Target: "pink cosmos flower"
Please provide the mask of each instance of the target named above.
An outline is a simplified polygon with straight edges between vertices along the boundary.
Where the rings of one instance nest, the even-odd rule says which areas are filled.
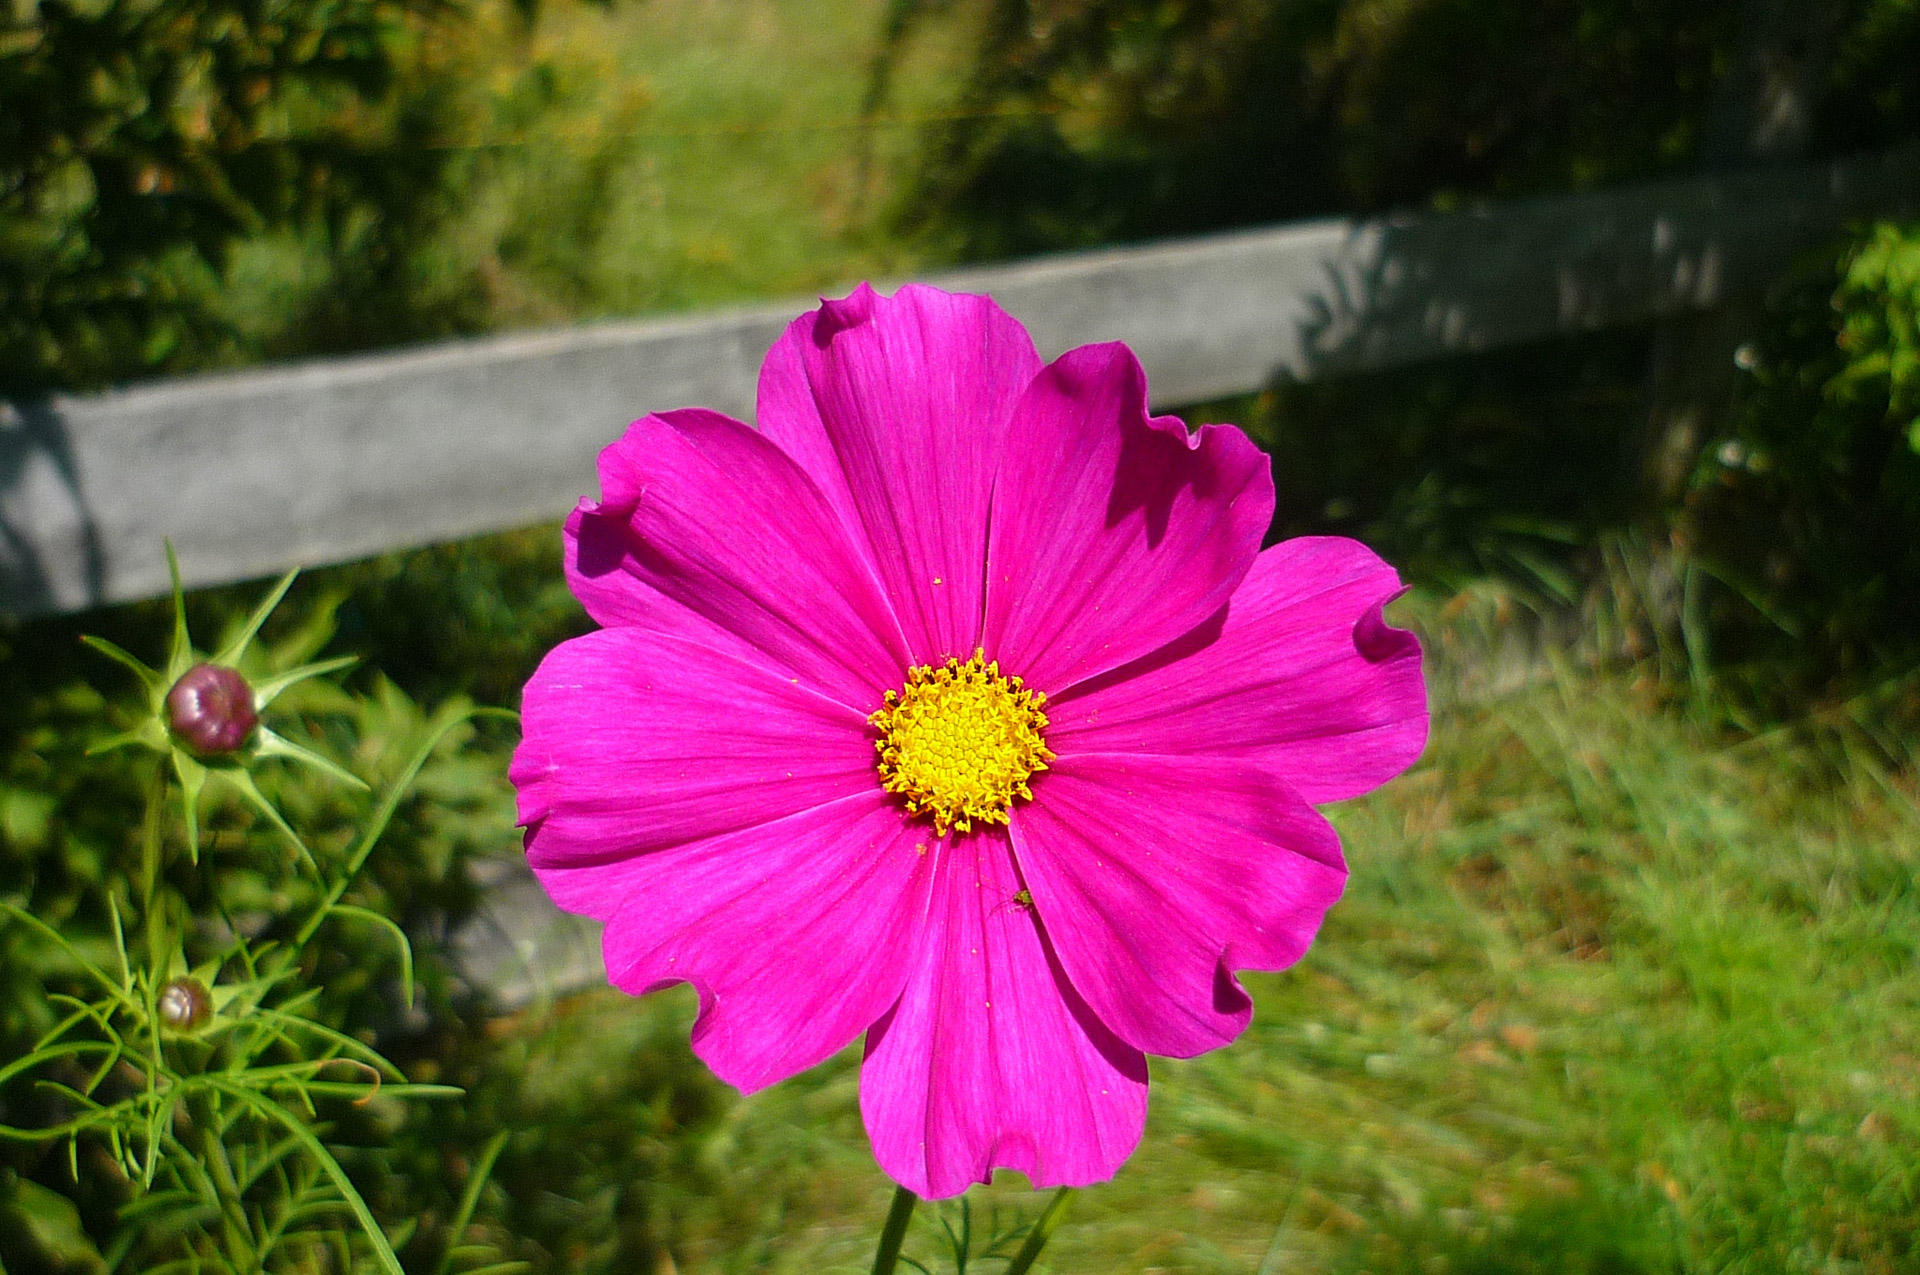
[[[795,320],[766,358],[758,388],[759,430],[698,408],[647,416],[600,456],[601,501],[584,501],[565,526],[570,585],[602,629],[553,650],[525,689],[524,739],[511,765],[531,866],[560,907],[601,919],[610,981],[633,994],[691,982],[700,998],[692,1048],[721,1078],[749,1093],[816,1064],[866,1033],[860,1105],[880,1166],[919,1195],[947,1197],[1007,1166],[1043,1186],[1106,1180],[1137,1144],[1146,1114],[1147,1053],[1186,1057],[1232,1042],[1252,1016],[1234,970],[1286,968],[1303,954],[1347,875],[1336,834],[1312,806],[1365,793],[1410,765],[1425,744],[1427,715],[1417,641],[1381,618],[1400,587],[1396,572],[1355,541],[1311,537],[1259,549],[1274,507],[1268,460],[1237,429],[1149,416],[1143,371],[1122,344],[1085,346],[1044,365],[1023,327],[988,299],[910,285],[889,299],[866,287]]]

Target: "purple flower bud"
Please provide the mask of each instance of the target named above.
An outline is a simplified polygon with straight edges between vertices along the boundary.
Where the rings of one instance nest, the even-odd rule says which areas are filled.
[[[193,1031],[205,1023],[212,1013],[212,999],[208,990],[198,979],[184,977],[171,980],[160,989],[156,1004],[158,1017],[163,1025],[176,1031]]]
[[[201,662],[187,671],[175,684],[166,697],[168,725],[173,734],[195,752],[212,755],[230,754],[245,746],[258,725],[251,688],[235,669]]]

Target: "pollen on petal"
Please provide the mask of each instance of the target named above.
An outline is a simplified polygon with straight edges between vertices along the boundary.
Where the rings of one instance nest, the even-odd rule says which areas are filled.
[[[1029,779],[1055,758],[1043,740],[1048,721],[1043,709],[1045,694],[1023,686],[1020,677],[1008,677],[978,649],[965,663],[951,657],[943,666],[923,665],[910,669],[903,689],[885,693],[885,707],[871,715],[868,722],[878,729],[878,768],[885,790],[903,796],[909,813],[932,815],[937,833],[971,831],[974,822],[1006,824],[1013,800],[1032,800]]]

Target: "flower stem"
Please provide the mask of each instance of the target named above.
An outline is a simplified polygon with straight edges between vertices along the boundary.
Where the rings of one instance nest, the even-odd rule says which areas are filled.
[[[141,880],[143,916],[147,950],[147,964],[150,981],[156,985],[166,977],[168,939],[164,932],[163,901],[161,886],[165,865],[164,818],[168,784],[164,765],[156,765],[148,784],[142,830],[142,871]]]
[[[910,1219],[919,1197],[904,1187],[897,1187],[884,1224],[872,1269],[872,1275],[892,1275],[897,1263]]]
[[[1029,1231],[1024,1243],[1007,1268],[1005,1275],[1024,1275],[1028,1271],[1063,1218],[1075,1188],[1063,1186],[1058,1189],[1044,1211]]]
[[[188,1114],[201,1155],[201,1162],[214,1186],[222,1217],[232,1268],[237,1271],[252,1271],[260,1269],[252,1230],[217,1119],[217,1111],[211,1100],[200,1094],[188,1098]]]

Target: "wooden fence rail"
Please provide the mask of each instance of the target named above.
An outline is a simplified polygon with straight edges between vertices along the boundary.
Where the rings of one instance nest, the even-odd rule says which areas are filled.
[[[145,385],[106,394],[0,404],[0,615],[58,612],[151,595],[166,587],[160,541],[173,539],[190,585],[220,583],[557,518],[594,486],[593,455],[631,419],[651,409],[704,404],[750,418],[757,364],[785,321],[807,301],[696,315],[604,324]],[[1124,339],[1142,356],[1158,404],[1172,405],[1255,390],[1281,377],[1308,379],[1714,307],[1773,282],[1792,258],[1858,218],[1904,213],[1920,205],[1920,153],[1906,150],[1799,169],[1759,171],[1502,205],[1458,214],[1334,220],[1050,258],[939,276],[944,286],[990,293],[1028,324],[1046,355],[1089,341]]]

